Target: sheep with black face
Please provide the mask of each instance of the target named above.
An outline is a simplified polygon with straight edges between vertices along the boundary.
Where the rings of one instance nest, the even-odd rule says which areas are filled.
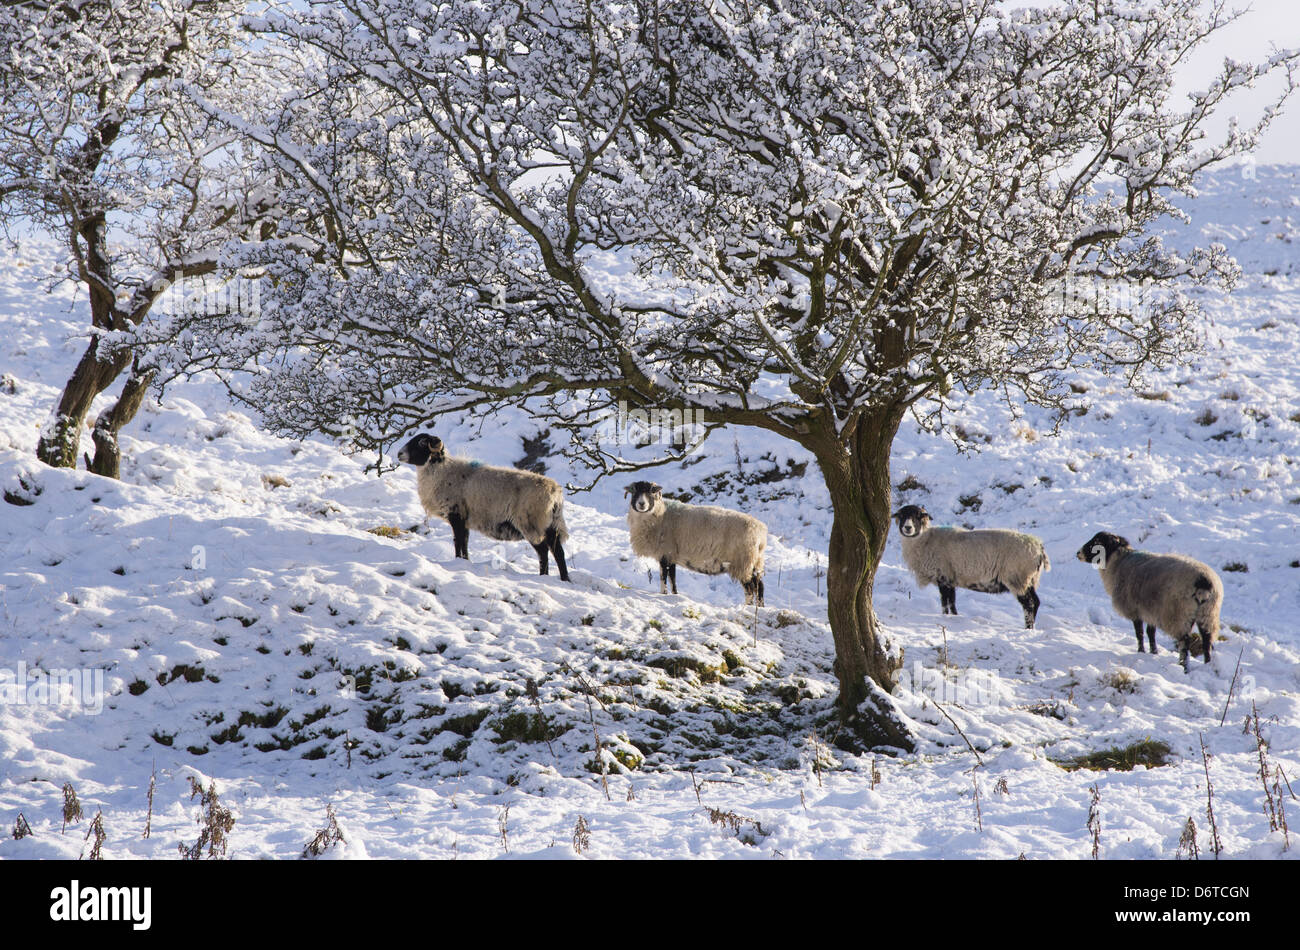
[[[1041,573],[1050,569],[1050,562],[1040,539],[1020,532],[998,529],[968,530],[956,527],[931,527],[931,516],[922,506],[906,505],[893,514],[899,529],[904,559],[921,588],[933,583],[939,587],[942,613],[956,615],[955,590],[959,588],[991,593],[1013,592],[1021,604],[1027,630],[1034,627],[1040,602],[1036,589]]]
[[[1210,662],[1212,641],[1218,636],[1223,589],[1217,573],[1206,564],[1186,556],[1174,554],[1155,554],[1134,550],[1127,539],[1109,532],[1098,532],[1076,554],[1078,560],[1095,565],[1116,612],[1133,622],[1139,652],[1143,652],[1143,623],[1151,653],[1156,654],[1155,630],[1158,626],[1174,639],[1179,649],[1179,659],[1186,672],[1192,631],[1195,626],[1200,635],[1205,663]]]
[[[624,493],[631,496],[628,517],[632,546],[636,555],[656,559],[660,565],[661,593],[666,593],[670,581],[673,594],[677,593],[675,571],[678,564],[700,573],[712,575],[726,573],[741,584],[745,592],[745,604],[764,604],[764,552],[767,540],[767,526],[750,515],[714,506],[693,505],[663,498],[661,485],[639,480],[629,485]]]
[[[397,454],[398,461],[415,465],[418,469],[417,484],[420,500],[426,513],[446,520],[452,528],[455,556],[468,560],[468,537],[471,529],[496,540],[526,540],[537,550],[541,575],[549,574],[548,554],[553,552],[561,580],[569,581],[563,546],[568,534],[563,515],[563,491],[556,481],[532,472],[489,465],[449,456],[440,438],[423,433],[412,439]]]

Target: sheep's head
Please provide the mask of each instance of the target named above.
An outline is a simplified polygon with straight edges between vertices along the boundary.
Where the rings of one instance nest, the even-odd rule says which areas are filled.
[[[909,538],[917,537],[930,527],[931,517],[923,507],[916,505],[907,505],[895,512],[892,516],[897,522],[900,534],[904,537]]]
[[[662,487],[657,484],[646,481],[637,481],[625,487],[625,495],[631,495],[630,509],[640,513],[649,512],[661,503],[662,493]]]
[[[430,462],[440,462],[447,457],[445,446],[438,437],[427,434],[420,434],[412,439],[397,453],[398,462],[414,464],[418,467]]]
[[[1118,553],[1131,548],[1129,541],[1123,537],[1107,532],[1098,532],[1087,542],[1083,546],[1076,554],[1077,559],[1086,563],[1092,563],[1104,569],[1109,560]]]

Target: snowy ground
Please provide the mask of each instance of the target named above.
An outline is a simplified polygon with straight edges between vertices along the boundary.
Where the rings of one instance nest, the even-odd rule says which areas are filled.
[[[718,435],[704,454],[652,474],[670,491],[751,510],[770,525],[766,608],[746,611],[732,582],[679,572],[680,597],[660,597],[656,577],[628,548],[621,479],[569,497],[571,586],[538,575],[530,547],[471,538],[471,562],[455,561],[447,525],[423,523],[410,468],[377,477],[324,441],[295,443],[266,436],[209,381],[177,385],[125,430],[122,482],[38,465],[35,438],[83,346],[84,299],[43,291],[57,248],[28,240],[0,268],[0,640],[0,858],[78,857],[90,817],[102,810],[106,857],[173,857],[199,836],[190,778],[215,787],[233,816],[229,857],[298,857],[333,809],[345,840],[326,853],[344,857],[577,857],[581,818],[592,857],[1090,857],[1090,785],[1100,793],[1102,858],[1172,858],[1189,815],[1209,848],[1201,736],[1210,750],[1215,814],[1226,857],[1284,857],[1282,833],[1270,831],[1255,740],[1242,726],[1254,702],[1270,760],[1300,780],[1300,244],[1300,168],[1259,168],[1256,181],[1225,174],[1190,206],[1197,224],[1175,239],[1225,239],[1247,271],[1231,298],[1208,300],[1210,344],[1200,362],[1156,375],[1136,394],[1097,374],[1077,378],[1081,410],[1055,438],[1036,414],[1014,422],[984,395],[958,421],[983,451],[969,456],[907,424],[894,447],[896,501],[924,503],[940,522],[1025,529],[1043,537],[1055,567],[1044,579],[1038,631],[1024,631],[1014,598],[959,592],[959,617],[941,617],[936,590],[917,591],[893,537],[877,581],[877,611],[908,660],[898,699],[921,741],[914,756],[849,756],[831,745],[832,656],[823,579],[829,508],[816,468],[797,447],[746,429]],[[1183,673],[1164,638],[1160,655],[1137,654],[1130,625],[1114,615],[1093,571],[1072,554],[1096,530],[1113,529],[1149,550],[1187,552],[1221,570],[1226,638],[1211,664]],[[516,462],[537,425],[516,414],[437,426],[453,450],[499,464]],[[1150,737],[1173,748],[1171,764],[1126,772],[1065,771],[1052,761]],[[102,692],[55,690],[41,692],[54,669],[102,675]],[[74,786],[86,817],[61,835],[64,783]],[[18,841],[7,835],[21,813],[35,833]],[[575,476],[554,453],[547,472],[563,481]],[[977,760],[935,699],[981,752]]]

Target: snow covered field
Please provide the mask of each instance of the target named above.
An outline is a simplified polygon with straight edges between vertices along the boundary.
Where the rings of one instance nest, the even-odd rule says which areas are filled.
[[[233,858],[298,857],[332,811],[344,838],[327,856],[384,858],[513,857],[1090,858],[1090,786],[1099,793],[1100,858],[1173,858],[1189,816],[1210,849],[1201,736],[1210,752],[1215,815],[1226,858],[1293,857],[1269,825],[1255,737],[1242,731],[1254,703],[1271,764],[1300,779],[1300,243],[1300,167],[1259,167],[1255,180],[1225,171],[1188,207],[1196,224],[1170,241],[1224,240],[1246,271],[1231,297],[1208,299],[1208,343],[1202,360],[1154,376],[1136,393],[1097,373],[1076,379],[1080,408],[1056,436],[1036,412],[1014,421],[985,393],[957,421],[981,451],[971,456],[907,423],[893,449],[896,503],[923,503],[939,522],[1024,529],[1043,538],[1054,565],[1040,588],[1039,630],[1024,631],[1014,597],[958,592],[959,617],[942,617],[935,589],[917,590],[893,536],[876,584],[876,609],[908,662],[896,697],[920,740],[917,754],[851,756],[833,746],[834,688],[824,580],[829,504],[815,467],[799,448],[751,429],[723,432],[687,463],[651,473],[671,493],[746,509],[770,525],[766,608],[745,611],[737,584],[680,571],[681,596],[659,596],[657,570],[629,552],[621,478],[568,497],[572,586],[538,575],[530,547],[471,537],[471,562],[453,560],[450,528],[423,521],[411,468],[376,476],[324,440],[299,443],[268,437],[209,380],[176,385],[124,430],[122,482],[42,466],[32,457],[37,434],[84,345],[85,299],[43,291],[58,248],[36,239],[4,252],[0,280],[0,690],[0,858],[78,857],[91,816],[102,810],[106,857],[173,858],[200,833],[190,778],[214,787],[234,818],[226,853]],[[1094,572],[1073,554],[1096,530],[1115,530],[1146,550],[1190,553],[1221,572],[1225,637],[1208,667],[1195,657],[1186,676],[1162,634],[1159,655],[1137,654],[1130,624],[1114,614]],[[538,428],[521,413],[437,425],[452,451],[505,465],[521,459]],[[1169,744],[1169,764],[1129,771],[1065,771],[1055,761],[1150,738]],[[64,783],[74,786],[86,817],[61,835]],[[91,689],[47,688],[53,670],[83,672]],[[554,450],[542,460],[560,482],[577,477]],[[8,836],[20,812],[35,833],[18,841]]]

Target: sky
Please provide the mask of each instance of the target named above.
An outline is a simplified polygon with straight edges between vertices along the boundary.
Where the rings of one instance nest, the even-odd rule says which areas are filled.
[[[1180,88],[1188,91],[1206,87],[1226,56],[1241,61],[1258,62],[1283,49],[1300,49],[1300,0],[1240,0],[1231,7],[1248,10],[1241,18],[1208,42],[1198,54],[1187,62],[1180,77]],[[1300,163],[1300,92],[1296,92],[1263,138],[1253,158],[1259,163]],[[1228,127],[1228,115],[1236,113],[1243,127],[1252,124],[1284,87],[1280,76],[1233,97],[1209,129],[1220,137]]]

